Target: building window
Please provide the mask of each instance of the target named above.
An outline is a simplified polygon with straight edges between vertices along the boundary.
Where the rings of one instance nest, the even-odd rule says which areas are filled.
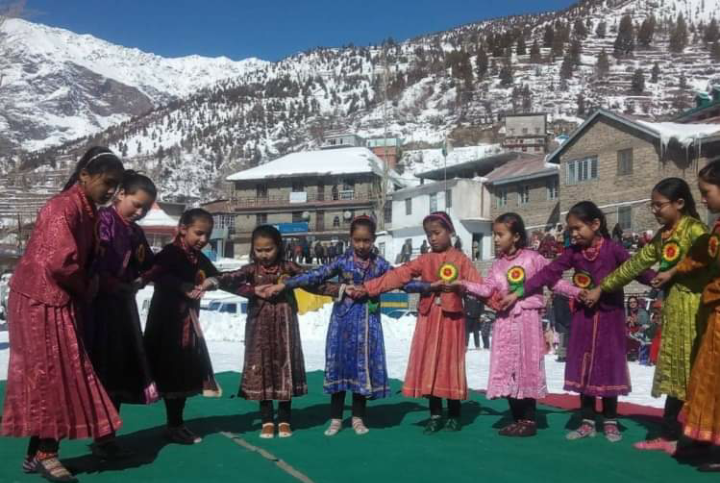
[[[295,181],[293,182],[292,183],[292,192],[303,192],[304,190],[304,184],[300,181]]]
[[[523,135],[527,135],[528,133],[528,128],[522,128],[522,133]]]
[[[525,204],[529,203],[530,199],[530,189],[529,185],[522,185],[518,187],[518,204],[522,205]]]
[[[267,224],[268,219],[268,215],[265,213],[260,213],[256,214],[256,226],[263,225]]]
[[[340,226],[340,218],[339,216],[335,216],[333,219],[333,228],[339,228]]]
[[[558,179],[554,178],[547,181],[546,185],[547,193],[547,200],[556,200],[558,197]]]
[[[618,168],[618,176],[630,175],[633,171],[633,149],[625,149],[617,152]]]
[[[538,134],[542,133],[541,132],[541,128],[540,127],[536,127],[535,129],[535,133]]]
[[[265,184],[257,184],[256,187],[256,197],[259,198],[267,198],[268,194],[267,193],[267,185]]]
[[[346,179],[344,180],[343,181],[343,190],[354,190],[355,186],[355,181],[352,179]]]
[[[496,194],[496,204],[498,208],[501,208],[507,205],[507,188],[498,188]]]
[[[446,210],[450,208],[452,208],[452,191],[449,189],[445,191],[445,206]]]
[[[408,198],[409,199],[405,199],[405,211],[406,215],[411,215],[412,213],[412,199]]]
[[[384,209],[384,220],[385,224],[389,224],[392,223],[392,202],[388,200],[385,204]]]
[[[567,184],[570,185],[588,181],[598,178],[597,157],[590,157],[582,159],[569,161],[566,166],[566,176]]]
[[[298,223],[303,221],[302,214],[302,212],[292,212],[292,222],[294,223]]]
[[[429,196],[429,201],[430,213],[438,211],[437,202],[437,193],[431,193]]]
[[[618,208],[618,223],[623,230],[632,230],[632,206],[624,206]]]

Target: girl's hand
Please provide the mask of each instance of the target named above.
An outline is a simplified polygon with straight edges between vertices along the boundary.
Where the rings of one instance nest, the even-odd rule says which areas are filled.
[[[467,291],[465,286],[462,281],[457,280],[453,282],[449,285],[453,288],[453,291],[455,291],[461,294],[463,294]]]
[[[663,272],[658,273],[655,278],[650,281],[652,287],[658,289],[669,282],[673,277],[675,273],[674,267],[673,269]]]
[[[600,298],[602,294],[602,290],[599,286],[595,288],[590,290],[583,291],[580,295],[580,299],[587,307],[591,308],[597,303]]]
[[[354,300],[357,300],[368,296],[368,293],[366,289],[363,285],[351,285],[345,288],[345,293]]]
[[[437,280],[437,281],[431,283],[430,286],[430,291],[434,292],[438,292],[442,291],[445,284],[445,282],[441,280]]]
[[[216,286],[212,279],[207,278],[209,279],[205,279],[200,287],[203,291],[207,291],[212,289]]]
[[[499,302],[499,310],[504,311],[513,306],[517,301],[519,297],[515,292],[511,292],[503,297]]]
[[[284,284],[280,283],[278,284],[270,284],[257,286],[255,289],[255,292],[259,297],[267,299],[271,298],[282,292],[286,288]]]

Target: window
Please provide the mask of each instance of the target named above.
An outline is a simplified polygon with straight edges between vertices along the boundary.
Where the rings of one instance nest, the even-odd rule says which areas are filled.
[[[541,129],[540,127],[536,127],[535,130],[535,134],[539,134],[541,133]]]
[[[354,190],[355,185],[355,181],[352,179],[346,179],[344,180],[343,181],[343,190]]]
[[[558,197],[558,179],[554,178],[546,181],[547,196],[547,200],[556,200]]]
[[[214,227],[221,229],[229,229],[231,232],[235,227],[235,216],[228,214],[219,214],[217,215],[213,215]]]
[[[498,188],[496,194],[496,202],[498,209],[507,205],[507,189],[505,188]]]
[[[265,213],[260,213],[256,214],[256,226],[263,225],[267,224],[268,219],[268,215]]]
[[[528,128],[522,128],[522,133],[523,135],[527,135],[528,133]]]
[[[446,210],[452,207],[452,191],[449,189],[445,191],[445,206]]]
[[[570,161],[566,166],[566,180],[569,185],[588,181],[598,178],[597,157],[590,157],[582,159]]]
[[[292,192],[303,192],[304,190],[304,186],[303,182],[299,181],[296,181],[292,182]]]
[[[257,184],[256,187],[256,197],[259,198],[267,198],[267,185],[265,184]]]
[[[298,223],[303,221],[302,212],[292,212],[292,222],[294,223]]]
[[[384,220],[385,224],[389,224],[392,223],[392,202],[388,200],[385,204],[384,209]]]
[[[431,193],[429,196],[429,201],[430,213],[438,211],[437,204],[437,193]]]
[[[340,226],[340,220],[339,216],[335,216],[333,219],[333,228],[339,228]]]
[[[631,149],[617,151],[618,169],[617,175],[620,176],[628,175],[632,174],[633,170],[633,150]]]
[[[521,204],[520,205],[529,203],[530,199],[530,189],[529,185],[522,185],[518,187],[518,204]]]
[[[411,215],[412,213],[412,199],[408,198],[409,199],[405,199],[405,211],[406,215]]]
[[[343,218],[343,222],[345,225],[349,225],[351,223],[355,216],[355,214],[354,210],[347,210],[344,214]],[[346,215],[350,214],[349,215],[349,216]]]
[[[628,206],[618,207],[618,223],[623,230],[632,230],[632,207]]]

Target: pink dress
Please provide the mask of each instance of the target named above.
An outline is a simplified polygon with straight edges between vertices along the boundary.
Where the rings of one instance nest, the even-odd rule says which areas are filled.
[[[540,399],[547,395],[547,389],[544,365],[545,343],[540,313],[545,306],[543,292],[540,290],[521,299],[507,311],[499,312],[493,327],[489,378],[487,395],[490,399],[508,397],[519,399],[528,398]],[[525,272],[523,277],[526,281],[548,264],[549,260],[533,250],[522,249],[514,257],[502,257],[492,265],[487,276],[482,283],[462,282],[468,291],[482,298],[489,298],[496,292],[502,296],[510,292],[509,273],[519,267],[523,270],[517,271],[515,275]],[[572,298],[576,297],[581,290],[561,279],[552,290]]]

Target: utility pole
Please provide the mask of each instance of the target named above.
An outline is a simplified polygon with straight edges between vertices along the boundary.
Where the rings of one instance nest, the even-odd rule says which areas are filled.
[[[388,105],[388,97],[387,90],[388,80],[387,43],[383,43],[383,118],[384,132],[383,137],[384,155],[381,188],[379,207],[378,225],[381,231],[385,229],[385,210],[387,202],[387,195],[389,187],[389,178],[388,151],[388,130],[387,126],[388,120]]]

